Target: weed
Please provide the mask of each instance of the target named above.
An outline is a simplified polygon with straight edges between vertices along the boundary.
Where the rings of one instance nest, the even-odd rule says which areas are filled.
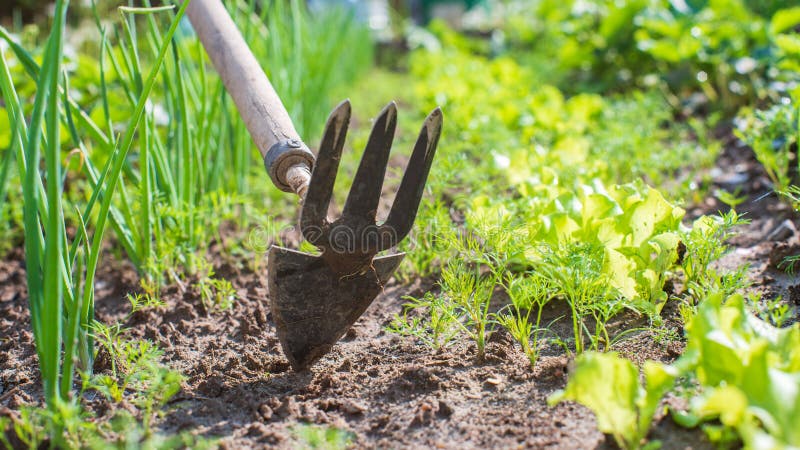
[[[734,192],[731,192],[724,189],[718,189],[714,191],[714,196],[731,209],[735,210],[737,206],[747,200],[747,197],[743,195],[740,195],[741,187],[737,186]]]
[[[110,421],[102,424],[96,432],[91,434],[84,439],[88,448],[100,450],[108,447],[108,442],[114,442],[118,448],[182,449],[188,448],[201,450],[217,448],[218,444],[216,440],[193,435],[189,430],[173,435],[166,435],[149,431],[139,423],[131,413],[122,409],[116,411]]]
[[[659,344],[665,344],[677,342],[680,342],[682,338],[681,333],[676,329],[672,327],[651,327],[650,331],[653,337],[654,341]]]
[[[236,297],[236,293],[230,281],[220,278],[214,278],[215,274],[211,263],[204,259],[198,259],[198,275],[197,286],[200,292],[201,299],[204,309],[208,311],[213,307],[222,310],[226,310],[231,308]]]
[[[295,426],[291,431],[296,441],[296,448],[304,450],[316,449],[325,450],[337,450],[346,448],[350,446],[353,438],[353,434],[344,430],[333,427],[305,424]]]
[[[123,331],[122,325],[118,323],[111,325],[106,325],[98,321],[94,321],[92,325],[93,333],[92,337],[107,353],[111,367],[111,372],[115,377],[117,373],[116,360],[114,356],[117,352],[116,349],[119,348]],[[115,397],[115,401],[119,401],[122,399]]]
[[[793,317],[794,309],[780,296],[770,299],[762,299],[761,296],[751,296],[746,299],[752,310],[755,312],[756,316],[776,327],[781,328],[789,322]]]
[[[183,377],[179,372],[172,370],[160,363],[162,352],[152,342],[145,340],[130,340],[124,339],[125,330],[118,324],[108,326],[95,322],[94,327],[97,340],[107,353],[111,366],[111,373],[92,376],[85,381],[85,388],[97,390],[110,400],[118,403],[123,401],[123,396],[129,402],[141,409],[143,413],[143,424],[146,434],[150,433],[151,422],[154,412],[180,390]]]
[[[126,295],[131,308],[129,315],[129,317],[140,311],[151,309],[164,307],[165,303],[157,296],[147,293],[135,293]]]
[[[55,442],[59,442],[66,448],[79,448],[82,437],[93,432],[95,428],[94,424],[87,420],[87,414],[75,403],[62,402],[58,406],[58,410],[29,407],[22,408],[18,419],[12,419],[13,425],[13,431],[17,438],[28,448],[52,447]],[[54,429],[62,431],[62,435],[55,437],[51,434]],[[14,447],[8,445],[9,449]]]
[[[137,448],[178,449],[192,448],[197,449],[209,449],[218,447],[215,440],[193,435],[187,431],[174,435],[167,435],[149,432],[139,423],[134,415],[125,409],[117,409],[108,421],[96,423],[93,417],[85,413],[78,415],[61,414],[60,417],[78,417],[62,427],[67,430],[65,440],[66,448],[107,449],[113,442],[114,448],[127,449]],[[0,418],[0,431],[8,429],[26,448],[46,448],[50,443],[46,430],[53,427],[47,423],[53,421],[53,415],[45,409],[37,408],[21,408],[19,419]],[[9,449],[14,448],[4,434],[0,434],[0,443]]]

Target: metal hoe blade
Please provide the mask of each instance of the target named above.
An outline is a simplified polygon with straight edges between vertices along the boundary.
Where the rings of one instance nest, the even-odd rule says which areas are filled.
[[[396,105],[392,102],[384,108],[376,119],[341,216],[334,221],[328,220],[327,213],[350,118],[350,104],[345,100],[335,108],[328,119],[301,212],[300,225],[304,237],[323,252],[318,256],[275,246],[271,248],[269,256],[269,288],[272,314],[285,355],[295,370],[303,370],[329,351],[369,306],[402,261],[403,252],[375,258],[376,253],[392,248],[408,235],[413,225],[441,131],[442,113],[437,107],[424,122],[387,220],[382,224],[376,224],[376,214],[397,120]]]

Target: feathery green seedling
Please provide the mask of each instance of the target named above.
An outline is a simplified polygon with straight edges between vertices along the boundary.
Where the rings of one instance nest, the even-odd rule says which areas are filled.
[[[733,210],[719,216],[704,216],[696,220],[690,229],[683,232],[681,238],[686,250],[680,265],[684,275],[684,282],[687,287],[687,293],[696,301],[702,300],[712,292],[722,292],[731,294],[746,285],[746,278],[744,274],[744,268],[731,273],[721,273],[713,268],[713,262],[722,257],[730,249],[725,242],[735,234],[734,228],[749,222]]]
[[[99,391],[110,400],[118,403],[125,400],[139,407],[143,412],[143,420],[146,434],[150,435],[150,422],[154,411],[180,390],[181,374],[163,365],[160,360],[164,353],[148,340],[130,340],[124,337],[125,330],[120,324],[106,325],[95,321],[93,325],[94,336],[106,353],[111,365],[111,373],[87,377],[84,387]]]
[[[776,297],[772,299],[764,299],[759,295],[754,295],[746,298],[748,305],[757,317],[778,328],[782,328],[794,317],[795,309],[788,304],[781,296]]]
[[[451,302],[443,295],[426,292],[423,298],[419,299],[408,296],[403,298],[409,302],[404,304],[402,316],[397,315],[386,328],[387,331],[403,336],[414,336],[423,344],[436,351],[449,346],[461,329],[456,322],[459,320]]]
[[[202,305],[206,311],[216,308],[223,310],[230,309],[233,305],[236,295],[236,293],[229,281],[222,278],[216,278],[212,264],[204,258],[198,258],[198,277],[197,286],[200,292]]]
[[[61,429],[65,430],[63,439],[59,441],[62,448],[81,448],[81,436],[93,433],[95,429],[95,424],[87,420],[87,415],[77,403],[60,403],[58,411],[54,412],[50,410],[28,406],[23,406],[17,419],[13,421],[13,434],[28,449],[41,448],[53,448],[53,443],[50,431],[55,423]],[[16,447],[8,446],[9,450]]]
[[[576,354],[584,352],[584,339],[589,338],[591,350],[599,350],[601,341],[607,346],[612,342],[605,326],[608,320],[622,310],[624,305],[615,289],[611,285],[608,275],[602,269],[603,257],[596,252],[603,252],[603,248],[592,244],[575,243],[561,248],[548,249],[543,252],[542,262],[533,269],[549,279],[556,290],[555,294],[563,298],[570,308]],[[594,332],[590,331],[586,321],[590,315],[594,320]]]
[[[127,298],[131,307],[130,316],[140,311],[143,311],[149,309],[164,307],[165,303],[157,296],[153,294],[145,292],[144,294],[140,293],[128,294]]]
[[[505,281],[505,288],[511,301],[505,308],[505,312],[501,311],[496,314],[496,321],[509,332],[520,345],[532,368],[538,359],[540,335],[546,330],[541,327],[541,322],[543,310],[546,304],[552,299],[556,289],[551,285],[549,280],[536,272],[519,276],[507,274]],[[532,322],[531,314],[536,314]]]
[[[496,283],[493,277],[481,276],[478,267],[469,266],[458,260],[449,264],[442,269],[440,284],[444,294],[450,303],[451,309],[444,311],[456,318],[455,322],[467,336],[468,336],[476,343],[478,359],[483,359],[487,340],[492,331],[492,324],[490,310],[490,302]]]

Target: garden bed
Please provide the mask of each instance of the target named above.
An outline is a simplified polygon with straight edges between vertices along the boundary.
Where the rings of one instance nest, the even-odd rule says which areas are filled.
[[[212,246],[216,273],[232,281],[238,297],[230,311],[206,311],[197,293],[174,284],[163,293],[164,306],[130,314],[126,293],[137,290],[137,275],[129,264],[118,261],[103,268],[98,280],[97,317],[104,323],[123,322],[128,337],[150,339],[164,350],[164,362],[186,375],[181,391],[170,400],[156,429],[169,435],[185,431],[220,440],[225,448],[308,442],[306,423],[341,429],[337,438],[350,439],[356,446],[369,448],[402,447],[468,448],[473,447],[612,448],[616,445],[597,430],[594,415],[585,407],[570,402],[548,407],[546,398],[566,384],[572,363],[560,347],[547,347],[533,371],[518,346],[502,328],[491,336],[483,362],[475,359],[475,346],[464,341],[437,353],[413,340],[388,333],[384,329],[402,309],[404,295],[418,296],[435,287],[431,279],[418,279],[402,285],[394,280],[330,354],[306,372],[293,372],[282,354],[270,317],[266,271],[252,272],[245,261],[219,254],[219,246]],[[719,263],[733,269],[747,263],[754,290],[766,293],[765,299],[782,295],[791,305],[800,306],[800,286],[795,278],[775,268],[776,254],[798,245],[796,233],[775,234],[785,221],[797,224],[797,215],[771,194],[766,176],[749,151],[731,139],[712,172],[717,186],[725,187],[733,173],[747,198],[739,208],[750,220],[731,241],[732,249]],[[0,406],[0,414],[15,416],[20,406],[43,401],[28,316],[24,269],[19,251],[0,264]],[[674,302],[665,307],[663,329],[676,332],[657,336],[648,328],[618,342],[612,349],[638,363],[648,360],[671,362],[683,351],[682,328]],[[689,430],[676,426],[669,416],[660,416],[649,437],[661,440],[667,449],[714,448],[699,429]],[[95,393],[85,401],[100,421],[109,420],[118,407]],[[726,207],[712,197],[688,209],[690,216],[713,213]],[[625,313],[610,325],[621,330],[646,326],[646,319]],[[545,321],[570,314],[564,303],[546,310]],[[571,331],[565,318],[550,329],[566,338]],[[96,371],[108,372],[100,356]],[[667,403],[681,400],[668,396]]]

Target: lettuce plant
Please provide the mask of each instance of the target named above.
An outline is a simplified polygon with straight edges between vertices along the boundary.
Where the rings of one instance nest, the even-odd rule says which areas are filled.
[[[675,415],[681,423],[690,427],[716,418],[725,426],[735,429],[748,449],[800,448],[800,325],[796,324],[788,328],[777,328],[747,311],[744,296],[737,294],[726,298],[723,294],[713,294],[701,303],[695,317],[687,327],[687,346],[684,354],[675,364],[676,368],[695,377],[700,387],[700,394],[691,399],[688,413]]]
[[[612,435],[619,446],[624,449],[655,448],[659,445],[655,442],[645,444],[645,440],[653,418],[663,395],[672,388],[676,378],[676,372],[674,368],[660,363],[649,361],[643,366],[644,386],[639,382],[639,372],[634,364],[628,360],[620,357],[615,353],[605,353],[587,352],[577,358],[575,370],[564,390],[557,391],[548,398],[548,402],[551,406],[559,402],[567,400],[577,401],[593,411],[600,431]]]
[[[613,435],[622,448],[641,448],[654,413],[663,395],[672,388],[676,378],[683,377],[697,384],[690,394],[688,411],[673,411],[673,416],[680,425],[693,427],[712,421],[719,421],[726,429],[733,430],[747,449],[799,448],[800,444],[800,323],[787,328],[778,328],[755,316],[747,309],[744,297],[740,294],[713,293],[702,301],[687,327],[687,345],[684,354],[670,366],[648,360],[643,367],[645,386],[639,384],[638,372],[634,364],[612,353],[604,354],[588,352],[576,358],[576,368],[564,390],[555,392],[549,401],[552,405],[563,400],[574,400],[590,408],[596,415],[600,431]]]

